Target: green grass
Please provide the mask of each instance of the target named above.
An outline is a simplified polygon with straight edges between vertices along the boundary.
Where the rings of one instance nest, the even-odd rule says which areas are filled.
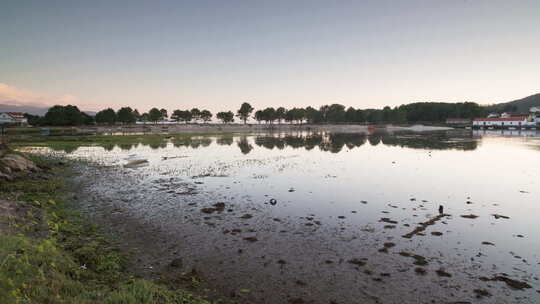
[[[128,261],[107,239],[96,226],[86,221],[70,203],[66,194],[70,191],[59,169],[49,180],[40,180],[24,179],[9,183],[4,182],[0,183],[0,199],[16,200],[25,213],[9,218],[0,214],[0,224],[9,225],[0,235],[0,303],[116,303],[120,304],[141,303],[173,303],[196,304],[210,303],[181,290],[174,290],[149,280],[134,278],[126,267]],[[46,160],[40,160],[45,165]]]

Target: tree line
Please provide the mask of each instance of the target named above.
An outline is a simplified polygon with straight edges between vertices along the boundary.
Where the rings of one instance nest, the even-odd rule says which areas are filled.
[[[274,124],[289,123],[331,124],[348,123],[360,124],[438,122],[443,122],[448,118],[471,118],[485,116],[488,109],[472,102],[455,103],[427,102],[412,103],[392,108],[387,106],[382,109],[357,109],[339,104],[323,105],[317,109],[312,107],[287,109],[283,107],[274,108],[270,107],[256,110],[245,101],[235,113],[228,111],[218,112],[215,117],[223,123],[233,123],[236,117],[245,124],[251,118],[260,123]],[[190,110],[177,109],[172,111],[170,118],[166,109],[151,108],[148,112],[140,114],[138,110],[130,107],[123,107],[116,111],[110,108],[99,111],[93,116],[79,110],[76,106],[71,105],[63,106],[57,105],[50,108],[44,116],[26,115],[30,125],[39,125],[62,126],[132,124],[137,122],[146,123],[157,123],[168,119],[180,123],[209,123],[214,116],[209,110],[194,108]]]

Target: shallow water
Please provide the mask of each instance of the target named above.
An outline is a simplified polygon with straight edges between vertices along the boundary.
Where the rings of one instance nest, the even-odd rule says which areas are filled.
[[[540,229],[540,160],[540,134],[533,131],[489,131],[457,131],[422,134],[406,133],[361,135],[355,134],[273,134],[244,136],[172,138],[162,143],[98,147],[78,147],[68,151],[28,147],[23,150],[88,161],[95,165],[80,167],[83,192],[81,205],[93,214],[98,214],[127,237],[161,243],[139,252],[145,267],[163,270],[170,259],[181,255],[186,266],[196,268],[218,288],[237,292],[238,301],[248,303],[358,303],[396,303],[478,301],[474,288],[490,292],[489,303],[538,303],[540,299],[540,239],[536,234]],[[501,281],[486,281],[479,278],[501,275],[530,284],[531,288],[516,290]],[[125,168],[125,158],[132,154],[148,157],[148,163],[134,168]],[[225,202],[225,208],[211,213],[200,212],[218,202]],[[238,289],[252,289],[248,295],[238,295]],[[414,270],[419,267],[427,270],[424,276]],[[384,243],[395,243],[385,253]],[[137,221],[137,232],[128,227]],[[411,257],[407,253],[421,256],[420,261]],[[438,217],[440,205],[444,207],[443,215]],[[439,268],[452,276],[446,277]],[[476,215],[466,219],[461,215]],[[248,213],[252,218],[241,218]]]

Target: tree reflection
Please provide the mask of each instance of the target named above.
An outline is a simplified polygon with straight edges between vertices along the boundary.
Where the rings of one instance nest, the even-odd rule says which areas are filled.
[[[243,136],[238,140],[237,144],[243,154],[247,154],[251,152],[253,149],[253,147],[249,142],[247,138],[247,136]]]

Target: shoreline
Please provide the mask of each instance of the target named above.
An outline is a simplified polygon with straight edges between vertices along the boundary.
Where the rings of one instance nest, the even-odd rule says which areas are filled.
[[[8,135],[40,135],[42,129],[48,129],[49,135],[89,135],[112,134],[173,134],[238,133],[277,132],[296,132],[300,131],[321,132],[346,133],[368,133],[374,130],[401,131],[408,131],[423,132],[428,131],[451,130],[455,128],[444,126],[434,126],[418,124],[408,125],[394,125],[390,124],[382,125],[336,124],[225,124],[136,124],[133,125],[93,126],[71,127],[40,127],[14,128],[8,129]]]
[[[0,262],[0,302],[5,303],[33,302],[38,303],[115,303],[162,303],[211,304],[206,299],[206,292],[190,282],[196,277],[183,275],[177,276],[175,284],[166,281],[138,276],[132,267],[134,260],[129,248],[124,247],[114,234],[105,232],[109,227],[98,226],[85,216],[77,205],[78,187],[72,182],[74,167],[69,163],[53,158],[45,158],[29,156],[29,163],[36,164],[19,172],[13,180],[0,182]],[[13,153],[7,149],[6,154]]]

